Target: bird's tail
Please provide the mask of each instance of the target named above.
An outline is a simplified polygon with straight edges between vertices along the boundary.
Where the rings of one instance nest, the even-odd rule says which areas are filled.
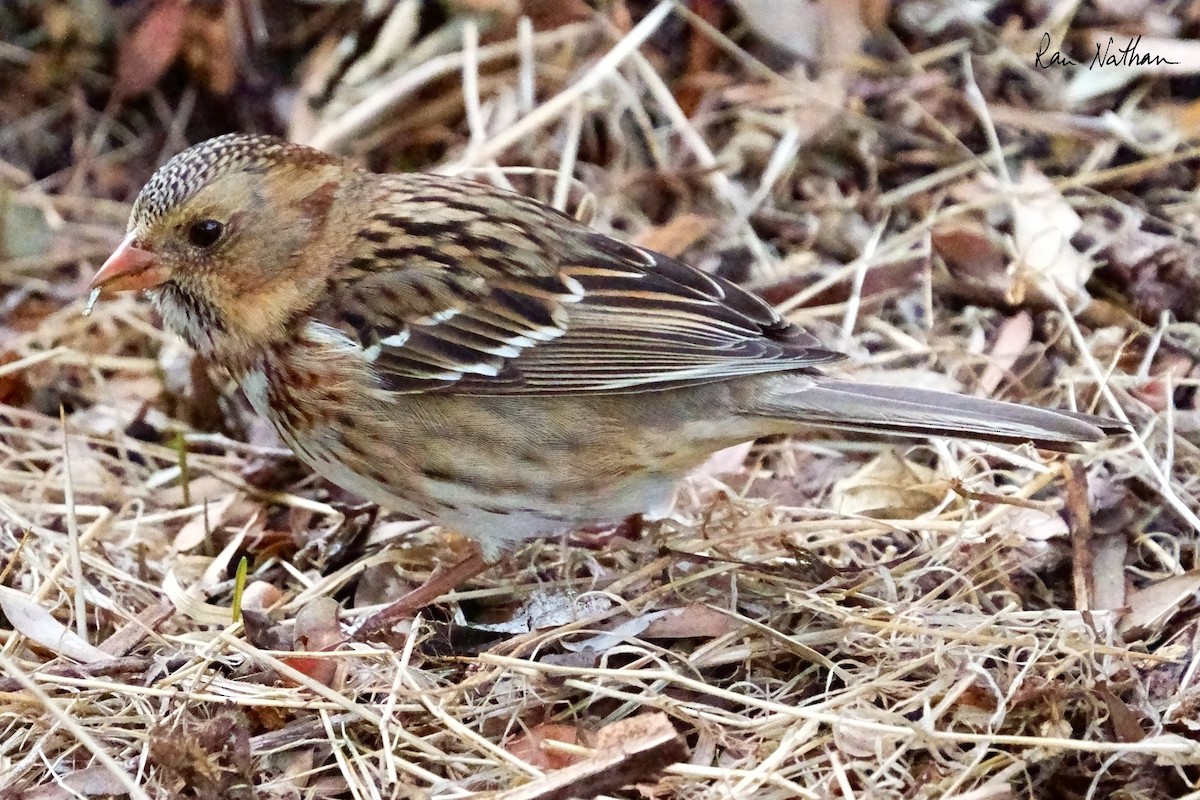
[[[1117,420],[1074,412],[1047,409],[918,388],[861,383],[793,375],[781,375],[775,380],[761,384],[747,410],[754,415],[793,422],[805,427],[823,427],[911,437],[950,437],[1012,444],[1031,443],[1040,448],[1068,452],[1077,451],[1080,443],[1099,441],[1109,435],[1128,431],[1127,425]]]

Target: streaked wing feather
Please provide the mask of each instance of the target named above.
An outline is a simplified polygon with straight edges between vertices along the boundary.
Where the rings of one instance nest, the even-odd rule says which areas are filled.
[[[388,212],[374,219],[357,238],[366,254],[352,260],[345,280],[331,292],[334,299],[315,316],[358,337],[384,388],[396,392],[441,392],[472,395],[610,393],[652,391],[766,372],[803,369],[842,358],[748,291],[673,259],[605,237],[533,201],[472,183],[428,176],[397,176]],[[428,233],[438,230],[444,251],[455,250],[453,268]],[[454,225],[443,225],[436,216],[452,212]],[[510,237],[500,242],[498,230]]]

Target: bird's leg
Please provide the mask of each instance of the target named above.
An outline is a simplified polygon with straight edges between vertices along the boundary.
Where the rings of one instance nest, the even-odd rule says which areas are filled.
[[[367,515],[367,522],[363,527],[369,531],[377,519],[380,509],[378,504],[370,502],[342,502],[334,501],[329,504],[348,520],[360,516]]]
[[[383,630],[397,621],[406,618],[464,582],[482,573],[491,565],[476,547],[471,555],[451,566],[437,570],[423,583],[389,605],[365,619],[350,636],[353,641],[361,641]]]
[[[616,525],[605,525],[587,526],[574,530],[570,536],[570,542],[592,550],[601,550],[611,545],[612,540],[616,538],[636,540],[641,537],[646,524],[643,515],[639,513],[629,516]]]
[[[331,504],[335,510],[342,514],[343,519],[332,529],[313,537],[303,547],[298,555],[311,560],[324,569],[338,569],[360,555],[379,514],[379,505],[372,503],[349,504],[336,502]]]

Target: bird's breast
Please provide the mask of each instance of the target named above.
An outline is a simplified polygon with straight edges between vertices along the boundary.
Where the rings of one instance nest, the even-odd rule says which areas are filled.
[[[286,350],[272,350],[237,377],[252,406],[270,420],[297,455],[322,476],[370,501],[438,523],[474,538],[495,553],[496,544],[549,535],[586,525],[619,520],[631,514],[663,509],[669,502],[674,483],[730,437],[736,442],[742,431],[715,433],[692,419],[698,412],[669,392],[630,399],[575,396],[477,396],[381,390],[358,346],[336,330],[315,328]]]

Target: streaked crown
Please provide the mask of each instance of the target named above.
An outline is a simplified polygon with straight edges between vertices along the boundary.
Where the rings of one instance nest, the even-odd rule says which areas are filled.
[[[175,155],[155,173],[143,188],[135,201],[129,223],[129,230],[137,224],[146,225],[187,200],[208,183],[223,175],[247,170],[258,172],[284,161],[294,164],[323,164],[338,161],[336,157],[311,148],[266,135],[233,133],[224,135],[201,142]]]

